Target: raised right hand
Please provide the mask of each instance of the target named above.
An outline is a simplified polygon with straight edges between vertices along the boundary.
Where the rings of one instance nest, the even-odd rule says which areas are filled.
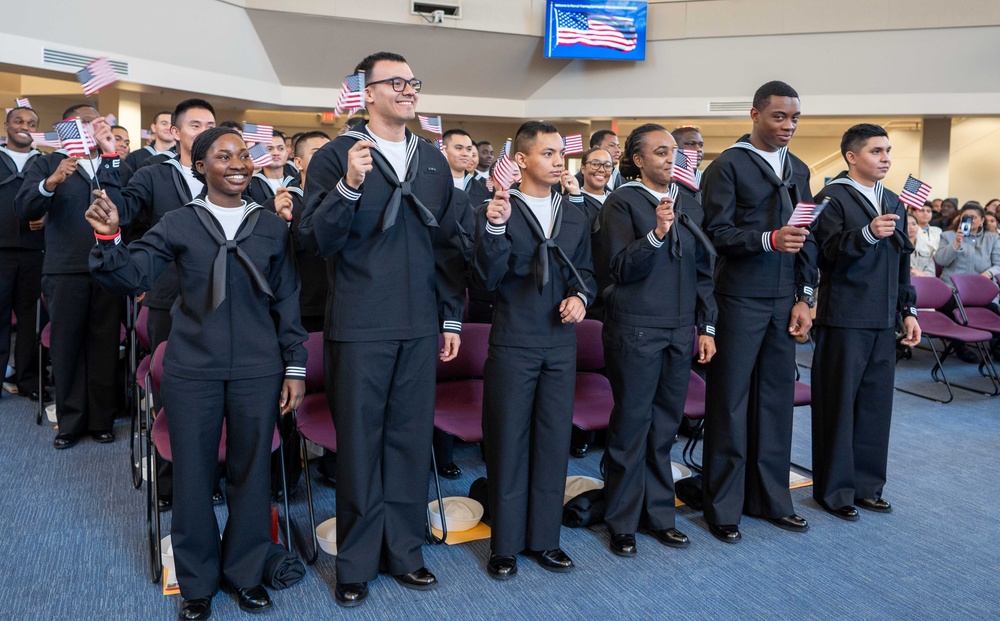
[[[79,158],[75,157],[65,157],[59,164],[57,168],[46,180],[44,185],[47,191],[53,191],[76,171],[77,165]]]
[[[804,228],[787,225],[778,230],[774,240],[774,246],[776,251],[788,253],[798,253],[804,245],[805,239],[809,233],[808,229]]]
[[[953,244],[955,249],[957,250],[959,249],[964,238],[964,234],[962,233],[961,229],[956,229],[955,233],[956,233],[954,242]]]
[[[875,237],[880,239],[892,236],[896,228],[896,223],[899,219],[899,216],[895,214],[884,214],[872,220],[870,227],[872,233]]]
[[[115,205],[108,197],[104,190],[94,190],[93,193],[95,200],[87,210],[85,214],[86,219],[96,233],[109,236],[117,233],[119,229],[119,219],[117,210]]]
[[[655,233],[661,240],[666,237],[674,222],[675,216],[673,208],[674,200],[668,197],[664,197],[660,201],[656,208],[656,212],[657,224]]]
[[[366,174],[373,169],[373,163],[370,151],[372,147],[376,146],[373,141],[362,140],[355,143],[348,153],[348,168],[346,176],[346,183],[354,189],[360,188],[364,181]]]
[[[509,193],[506,191],[498,190],[491,201],[486,208],[486,215],[487,219],[491,224],[498,225],[504,224],[508,221],[511,214],[511,206],[509,200]]]

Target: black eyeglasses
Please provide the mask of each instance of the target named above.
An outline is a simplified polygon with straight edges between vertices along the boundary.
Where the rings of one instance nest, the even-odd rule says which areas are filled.
[[[594,160],[585,163],[591,170],[596,171],[604,170],[605,171],[612,171],[614,167],[614,164],[610,162],[602,162]]]
[[[383,83],[391,84],[392,89],[396,92],[404,92],[406,85],[408,85],[413,88],[414,92],[419,93],[422,87],[422,81],[414,78],[414,79],[407,80],[401,77],[394,77],[370,82],[366,85],[371,85]]]

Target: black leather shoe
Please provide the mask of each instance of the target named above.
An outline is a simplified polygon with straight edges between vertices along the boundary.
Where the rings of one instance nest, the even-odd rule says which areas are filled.
[[[589,448],[589,444],[580,444],[582,445],[571,446],[570,451],[570,455],[575,458],[582,458],[586,456]]]
[[[158,512],[162,513],[168,511],[172,509],[172,499],[168,497],[159,497],[157,500],[157,506]]]
[[[180,610],[178,614],[179,621],[202,621],[210,618],[211,614],[211,598],[202,598],[184,599]]]
[[[335,589],[335,600],[337,604],[343,607],[351,607],[359,605],[365,601],[368,595],[368,588],[367,583],[340,583],[338,582]]]
[[[422,567],[414,571],[400,575],[393,575],[393,578],[403,587],[416,590],[428,590],[437,586],[438,582],[435,576],[426,567]]]
[[[568,555],[557,547],[556,549],[541,551],[530,551],[529,556],[542,568],[552,572],[562,573],[572,571],[575,567],[575,565]]]
[[[244,588],[235,588],[228,586],[224,586],[224,590],[232,594],[236,600],[240,609],[246,612],[255,613],[262,612],[268,609],[272,606],[272,602],[267,592],[263,586],[258,584],[256,586]]]
[[[449,479],[456,479],[462,476],[462,469],[454,463],[449,463],[438,468],[438,472],[439,476]]]
[[[892,513],[892,505],[887,501],[880,498],[862,498],[860,499],[855,499],[855,502],[859,508],[881,513]]]
[[[69,433],[59,433],[55,438],[53,444],[56,449],[66,449],[76,445],[79,440],[79,436]]]
[[[795,514],[778,518],[768,518],[768,521],[782,529],[795,532],[803,532],[809,529],[808,522],[803,518]]]
[[[738,525],[719,525],[709,524],[710,533],[719,540],[723,542],[733,544],[738,543],[741,539],[741,535]]]
[[[690,546],[690,540],[686,535],[674,528],[656,530],[648,529],[644,532],[655,538],[664,545],[676,548],[682,548]]]
[[[225,499],[221,490],[217,488],[213,491],[212,500],[214,505],[220,505],[224,503]]]
[[[636,539],[634,534],[629,534],[612,534],[610,538],[610,548],[613,553],[619,556],[626,557],[636,556],[637,552]]]
[[[91,433],[92,438],[95,442],[102,443],[110,443],[115,440],[115,436],[113,431],[108,430],[106,431],[95,431]]]
[[[857,521],[861,518],[856,507],[851,505],[847,505],[836,508],[829,507],[820,502],[820,506],[829,513],[841,519],[848,521]]]
[[[487,571],[490,576],[498,580],[504,580],[512,578],[517,574],[517,561],[515,556],[503,556],[491,554],[487,564]]]
[[[40,394],[36,389],[31,391],[23,392],[20,391],[17,393],[26,397],[30,400],[35,402],[39,401]],[[44,402],[50,402],[52,399],[50,394],[48,391],[44,391],[42,394]]]

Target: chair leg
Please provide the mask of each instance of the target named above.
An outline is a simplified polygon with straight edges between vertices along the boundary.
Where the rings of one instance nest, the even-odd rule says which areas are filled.
[[[310,529],[310,536],[306,538],[300,537],[298,531],[293,528],[291,516],[286,505],[286,519],[289,528],[289,532],[295,535],[296,546],[305,563],[310,565],[316,562],[319,549],[313,502],[311,478],[308,459],[306,458],[307,452],[305,437],[300,434],[300,450],[303,460],[303,464]],[[307,551],[303,539],[312,538],[312,551]],[[290,545],[292,540],[290,534],[289,539]]]
[[[284,447],[284,439],[279,435],[279,465],[281,472],[281,481],[282,487],[285,522],[285,549],[291,551],[291,526],[289,508],[289,493],[285,468]]]
[[[38,407],[36,417],[36,425],[41,425],[44,411],[44,369],[43,346],[41,340],[41,314],[42,302],[40,297],[36,303],[36,339],[38,351],[38,375],[39,393]]]
[[[156,469],[156,462],[159,457],[152,439],[152,426],[151,413],[147,409],[146,416],[146,427],[144,436],[146,447],[147,462],[146,466],[147,478],[147,535],[150,558],[150,577],[152,583],[157,583],[162,575],[161,550],[161,528],[160,517],[157,504],[159,496]]]
[[[437,468],[436,458],[432,447],[431,455],[432,465],[432,471],[438,504],[439,514],[441,516],[442,532],[442,537],[439,538],[434,535],[430,524],[430,509],[427,510],[427,528],[426,537],[428,541],[433,544],[440,544],[446,542],[448,534],[447,525],[440,483],[440,479]]]
[[[702,472],[702,465],[696,462],[694,458],[695,450],[703,434],[704,422],[703,418],[692,425],[692,429],[685,445],[682,451],[682,458],[684,463],[693,471],[700,473]]]
[[[947,400],[942,400],[934,396],[894,386],[896,390],[922,398],[944,404],[950,403],[954,398],[952,387],[943,369],[943,360],[948,356],[948,349],[950,346],[946,345],[944,350],[940,356],[931,336],[924,335],[925,339],[928,343],[935,359],[935,364],[931,371],[932,378],[936,382],[945,384],[948,392],[948,396]]]

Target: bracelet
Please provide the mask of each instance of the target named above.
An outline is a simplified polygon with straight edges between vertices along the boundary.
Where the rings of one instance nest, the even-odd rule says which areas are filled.
[[[776,237],[778,230],[773,230],[770,237],[770,242],[772,249],[777,250],[775,243]]]
[[[102,235],[96,232],[96,230],[94,234],[96,239],[104,241],[112,241],[118,238],[121,232],[119,227],[112,235]]]

